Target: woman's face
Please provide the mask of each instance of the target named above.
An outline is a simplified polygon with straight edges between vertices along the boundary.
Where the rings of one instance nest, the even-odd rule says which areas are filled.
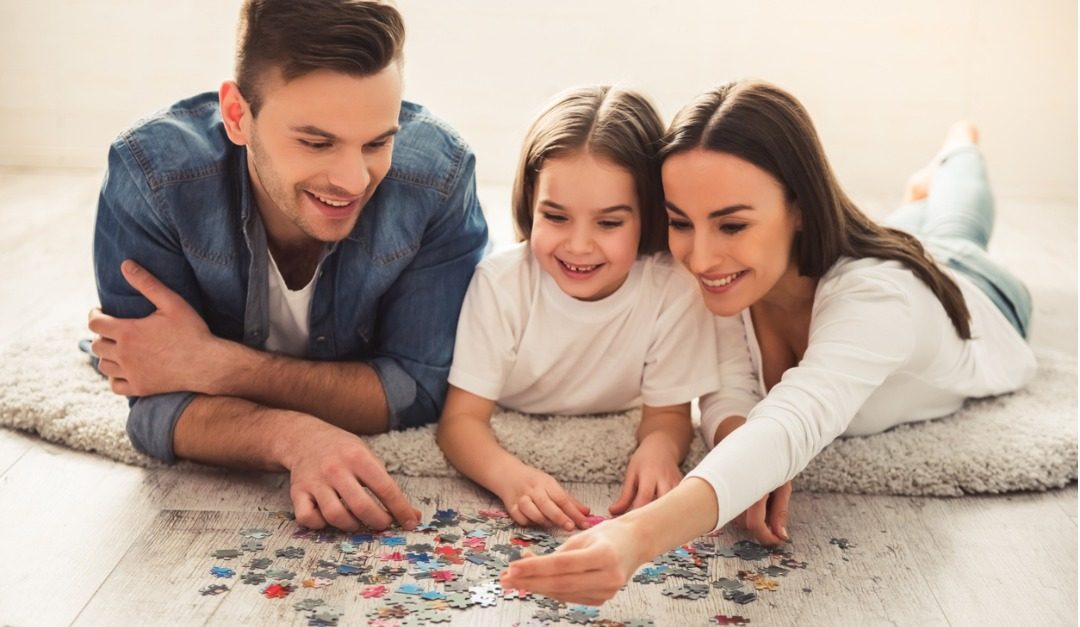
[[[707,307],[716,315],[734,315],[760,300],[782,297],[785,285],[798,278],[797,265],[792,255],[793,240],[801,225],[801,216],[777,179],[754,165],[730,154],[702,149],[695,149],[668,157],[661,168],[669,225],[669,241],[672,254],[697,278]]]

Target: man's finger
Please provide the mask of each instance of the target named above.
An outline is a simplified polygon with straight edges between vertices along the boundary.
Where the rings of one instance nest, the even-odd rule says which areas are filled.
[[[100,309],[95,309],[91,311],[87,326],[90,331],[101,337],[114,339],[116,331],[116,322],[121,320],[103,313]]]
[[[110,377],[109,380],[111,391],[115,394],[123,396],[137,396],[129,382],[127,380],[120,378],[116,378]]]
[[[404,528],[408,530],[414,529],[420,521],[416,510],[407,499],[395,481],[381,467],[371,477],[360,477],[360,479],[382,504],[394,519]]]
[[[346,531],[353,531],[359,529],[360,521],[346,508],[337,492],[328,486],[323,486],[316,489],[314,496],[320,513],[325,520],[336,528]]]
[[[98,336],[91,342],[90,347],[92,354],[104,360],[114,360],[117,342],[108,338],[102,336]]]
[[[391,516],[377,504],[373,500],[354,477],[348,476],[334,483],[334,487],[352,515],[358,519],[364,524],[374,529],[384,529],[388,527],[391,521]]]
[[[132,260],[128,259],[121,264],[121,271],[125,279],[132,287],[146,298],[159,310],[169,310],[180,306],[186,302],[176,293],[155,277],[148,271]]]
[[[301,525],[310,529],[320,529],[326,526],[326,522],[319,512],[312,496],[305,492],[294,491],[291,495],[292,498],[296,522]]]
[[[99,360],[97,368],[100,373],[110,379],[117,378],[123,379],[123,370],[117,362],[103,358]]]

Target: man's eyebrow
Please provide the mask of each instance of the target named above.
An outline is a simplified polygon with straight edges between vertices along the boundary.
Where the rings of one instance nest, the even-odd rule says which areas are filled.
[[[334,134],[312,125],[305,125],[307,126],[291,127],[291,130],[298,133],[316,136],[324,138],[328,140],[336,140],[339,138]],[[394,126],[372,139],[369,143],[379,142],[396,134],[401,128],[397,126]]]
[[[753,210],[752,206],[744,204],[737,204],[716,210],[709,213],[708,218],[713,219],[726,216],[740,211]],[[686,213],[675,205],[669,201],[665,203],[666,208],[676,214],[686,217]]]
[[[290,130],[298,133],[317,136],[332,140],[337,139],[337,136],[332,133],[311,125],[306,125],[308,126],[293,127]]]
[[[620,211],[634,212],[633,210],[629,205],[621,204],[609,207],[599,210],[599,214],[608,214]],[[566,211],[567,209],[563,206],[549,199],[542,199],[539,204],[561,211]]]

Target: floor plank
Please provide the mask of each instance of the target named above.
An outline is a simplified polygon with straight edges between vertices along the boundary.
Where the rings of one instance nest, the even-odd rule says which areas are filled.
[[[13,431],[0,429],[0,481],[2,479],[7,470],[11,467],[24,455],[31,449],[34,444],[34,440],[29,436]]]

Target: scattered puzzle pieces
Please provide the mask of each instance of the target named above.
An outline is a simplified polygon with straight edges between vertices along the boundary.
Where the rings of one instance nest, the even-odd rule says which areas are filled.
[[[355,586],[352,598],[365,605],[368,625],[432,625],[456,621],[457,612],[509,603],[535,603],[537,610],[523,626],[556,623],[612,627],[621,626],[652,627],[653,621],[649,616],[626,619],[602,615],[599,608],[565,604],[521,590],[501,588],[498,575],[527,548],[539,555],[553,551],[568,537],[563,533],[517,527],[503,510],[487,509],[470,516],[451,509],[438,509],[430,521],[407,533],[397,530],[348,533],[333,529],[316,530],[278,525],[275,532],[253,526],[240,530],[241,547],[212,550],[213,559],[228,560],[265,551],[268,543],[279,547],[291,537],[293,545],[270,549],[277,558],[294,560],[296,570],[305,573],[293,584],[298,572],[272,566],[272,558],[253,554],[240,580],[245,584],[260,586],[259,592],[269,599],[284,598],[299,588],[312,592],[337,584]],[[776,591],[781,587],[778,579],[806,569],[808,564],[794,559],[790,546],[768,548],[747,539],[725,546],[712,534],[663,554],[634,573],[632,585],[668,585],[660,592],[673,604],[718,597],[737,604],[754,603],[760,590]],[[337,626],[344,613],[319,598],[308,598],[293,605],[296,610],[307,613],[308,625]],[[697,621],[723,625],[746,625],[750,620],[741,616],[717,613]],[[231,578],[237,573],[231,568],[214,564],[210,572],[214,577]],[[198,590],[203,595],[222,594],[230,587],[213,583]],[[760,564],[737,570],[725,565],[728,558]],[[842,537],[830,540],[844,551],[855,545]],[[730,576],[709,577],[718,568]],[[607,518],[595,517],[591,524],[600,524]]]

